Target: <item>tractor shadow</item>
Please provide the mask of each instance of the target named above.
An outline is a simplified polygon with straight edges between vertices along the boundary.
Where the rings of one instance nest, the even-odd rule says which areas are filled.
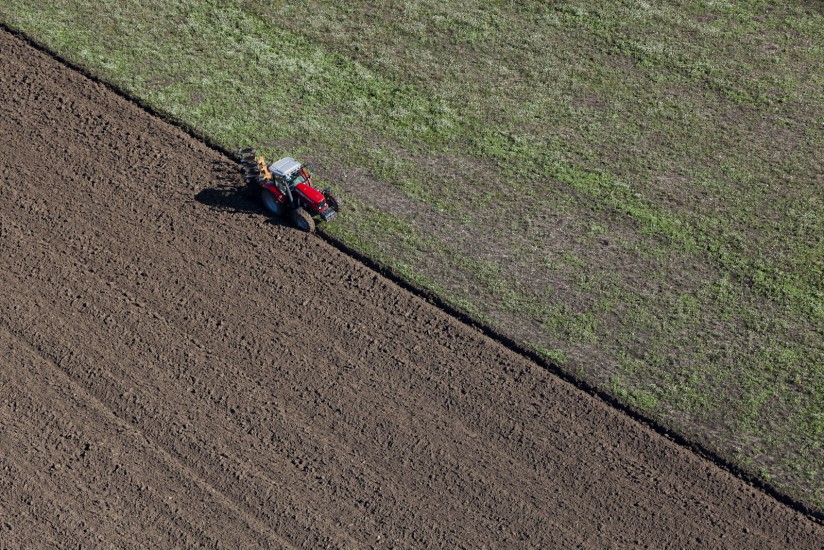
[[[260,202],[255,200],[255,193],[248,187],[229,184],[223,184],[212,188],[203,189],[195,195],[195,199],[202,204],[216,210],[233,213],[245,213],[250,214],[257,213],[265,216],[266,212]]]
[[[259,198],[259,190],[246,185],[240,174],[233,170],[227,170],[225,163],[215,162],[213,169],[217,186],[204,189],[197,193],[194,198],[198,202],[214,210],[236,214],[258,215],[265,219],[267,223],[275,225],[289,225],[284,221],[273,217],[264,207]]]

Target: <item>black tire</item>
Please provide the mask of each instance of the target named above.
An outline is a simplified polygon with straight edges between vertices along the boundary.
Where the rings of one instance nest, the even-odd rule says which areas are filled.
[[[307,211],[302,208],[298,208],[292,211],[292,219],[293,223],[299,230],[311,233],[315,233],[315,223],[313,218]]]
[[[275,216],[282,218],[286,210],[286,206],[279,202],[273,193],[266,189],[261,189],[261,198],[265,208],[268,211]]]
[[[341,213],[341,201],[331,189],[327,188],[323,190],[323,194],[325,197],[328,205],[332,207],[336,212]]]

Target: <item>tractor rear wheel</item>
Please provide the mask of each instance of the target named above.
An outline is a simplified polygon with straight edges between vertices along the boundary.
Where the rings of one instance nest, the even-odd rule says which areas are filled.
[[[328,205],[332,207],[336,212],[340,213],[341,209],[341,203],[338,197],[334,193],[331,189],[327,188],[323,190],[323,194],[325,197]]]
[[[308,212],[302,208],[298,208],[292,211],[292,220],[295,226],[302,231],[313,233],[315,232],[315,224],[314,220]]]
[[[276,216],[281,217],[285,214],[285,206],[279,202],[273,193],[266,189],[261,190],[261,198],[264,205],[269,212]]]

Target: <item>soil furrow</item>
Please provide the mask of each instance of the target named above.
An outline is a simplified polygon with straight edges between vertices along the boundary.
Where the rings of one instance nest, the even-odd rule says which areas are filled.
[[[528,475],[523,486],[514,486],[509,490],[497,484],[496,479],[506,477],[509,473],[503,453],[499,452],[498,467],[485,466],[486,475],[474,481],[467,480],[460,466],[466,460],[466,456],[457,457],[450,453],[442,453],[441,460],[443,464],[435,476],[429,474],[430,479],[434,477],[435,481],[429,481],[429,487],[445,495],[451,493],[451,486],[466,486],[471,492],[481,494],[485,492],[494,497],[486,505],[486,514],[493,513],[494,507],[508,501],[519,500],[524,502],[523,506],[533,509],[527,516],[538,514],[533,523],[551,523],[551,519],[540,509],[548,504],[541,494],[524,495],[523,487],[531,487],[535,484],[530,482],[535,475],[530,470],[524,470]],[[87,312],[105,309],[96,303],[96,297],[105,295],[108,290],[102,279],[90,287],[89,282],[98,279],[99,268],[95,267],[95,273],[82,279],[76,279],[74,287],[49,298],[50,307],[63,309],[77,317],[78,325],[84,327],[84,331],[95,323],[95,315]],[[174,351],[164,348],[164,342],[151,338],[152,327],[145,326],[138,330],[125,327],[115,329],[112,333],[105,335],[107,329],[104,325],[96,330],[104,334],[102,338],[87,346],[94,350],[101,350],[118,340],[123,339],[135,341],[140,340],[139,345],[147,345],[160,356],[170,359]],[[422,430],[428,425],[453,426],[447,431],[454,432],[448,438],[453,441],[466,440],[464,455],[479,455],[492,450],[479,447],[467,437],[468,433],[462,424],[444,414],[434,417],[424,411],[417,416],[424,416],[423,420],[413,419],[412,427]],[[68,243],[62,245],[58,240],[40,245],[48,256],[44,263],[52,265],[67,265],[78,266],[77,258],[62,258],[70,248]],[[344,456],[351,453],[350,448],[355,448],[370,444],[369,440],[354,441],[340,452],[340,445],[335,444],[335,439],[341,437],[342,426],[338,426],[339,435],[335,436],[333,428],[326,431],[323,446],[329,451],[337,451]],[[391,441],[397,442],[399,449],[403,449],[405,440],[412,438],[404,432],[390,418],[381,421]],[[370,425],[370,418],[365,416],[352,418],[350,414],[345,427],[348,437],[357,437],[359,432],[363,432],[362,426]],[[142,303],[138,319],[151,319],[156,317],[154,311],[145,298],[146,294],[134,294],[135,300]],[[6,281],[6,287],[14,291],[15,299],[20,301],[20,309],[24,308],[28,297],[25,287],[15,288],[15,281]],[[76,341],[80,339],[80,334],[66,334],[70,329],[50,326],[49,330],[41,330],[41,334],[60,334],[61,338]],[[239,388],[240,392],[248,396],[252,395],[255,389],[250,379],[242,373],[234,372],[238,376],[243,378],[247,387]],[[372,478],[376,473],[385,478],[391,477],[391,472],[386,471],[382,464],[378,463],[370,466]],[[172,336],[171,341],[185,340],[185,335],[179,334],[174,325],[166,329],[166,338]],[[437,437],[435,433],[428,444],[435,448],[446,448],[450,442]],[[134,372],[137,365],[151,362],[152,356],[143,356],[133,365],[128,365],[123,371]],[[400,495],[415,491],[415,487],[407,483],[405,487],[395,487],[393,492]],[[58,342],[39,341],[38,347],[62,349],[63,345]],[[63,281],[72,279],[72,268],[63,273],[58,273],[55,279]],[[108,357],[119,357],[127,352],[125,347],[109,352]],[[292,419],[289,426],[283,426],[284,430],[293,430],[299,428],[301,424]],[[376,385],[380,382],[376,373],[372,372],[367,383]],[[327,398],[319,396],[319,404],[320,408],[331,407]],[[270,426],[279,419],[262,417],[261,422]],[[82,369],[75,377],[82,381],[89,376]],[[79,350],[64,349],[61,353],[79,355]],[[346,408],[346,404],[337,399],[334,408]],[[392,401],[392,397],[383,389],[384,394],[378,398]],[[37,313],[31,310],[22,317],[30,319]],[[317,433],[318,421],[312,431],[316,439],[321,435]],[[117,392],[103,390],[102,396],[117,394]],[[139,387],[146,382],[136,379],[132,382]],[[140,288],[130,288],[128,294],[140,292]],[[166,386],[176,383],[176,380],[166,380]],[[312,423],[309,418],[299,420],[305,424]],[[313,383],[311,380],[298,381],[299,384]],[[23,239],[18,231],[13,231],[18,239]],[[79,303],[78,296],[85,296],[83,303]],[[27,227],[36,226],[37,222],[33,220]],[[61,295],[69,303],[61,304]],[[382,369],[384,374],[397,371]],[[36,247],[36,242],[26,249],[30,250]],[[82,360],[76,357],[71,362],[76,363]],[[227,371],[232,371],[231,365],[226,364]],[[265,446],[265,442],[257,442],[257,446]],[[140,347],[132,345],[133,353]],[[262,358],[255,356],[254,360],[259,362]],[[138,339],[137,332],[144,333]],[[159,412],[153,412],[152,416],[158,416]],[[124,336],[120,336],[120,331],[125,331]],[[410,397],[419,392],[410,392]],[[453,508],[458,509],[457,504],[453,503]],[[484,488],[491,483],[494,487]],[[59,290],[59,285],[55,285],[55,290]],[[294,447],[294,442],[290,442],[290,447]],[[368,472],[360,472],[361,477]],[[408,476],[400,481],[408,481]],[[469,434],[473,439],[478,436]],[[128,303],[124,297],[124,306]],[[408,458],[402,455],[402,461]],[[140,285],[145,288],[149,284]]]
[[[117,546],[128,544],[131,537],[139,536],[141,546],[161,546],[166,541],[183,537],[182,544],[214,545],[227,539],[220,527],[203,522],[203,512],[220,517],[228,517],[233,525],[246,528],[233,533],[232,545],[267,545],[286,546],[268,527],[258,524],[212,487],[173,457],[157,448],[140,432],[114,415],[106,406],[91,395],[59,366],[1,327],[0,338],[11,355],[21,357],[30,368],[16,376],[7,400],[14,403],[14,412],[39,427],[36,433],[46,434],[45,445],[53,445],[62,451],[60,457],[38,470],[23,462],[34,480],[45,470],[54,485],[75,487],[73,495],[63,507],[92,504],[92,510],[83,510],[103,524],[122,522],[129,512],[123,507],[134,506],[143,514],[155,518],[151,525],[129,533]],[[14,454],[28,448],[40,453],[37,439],[21,430],[11,430],[7,448]],[[108,477],[88,476],[96,470],[109,471],[116,480],[117,490],[112,489]],[[64,493],[52,487],[53,500],[59,502]],[[50,404],[68,402],[67,411],[57,410]],[[179,487],[188,495],[181,497]]]
[[[447,465],[435,482],[429,482],[430,488],[436,489],[440,492],[449,493],[452,486],[467,486],[471,492],[486,493],[496,496],[487,505],[498,506],[503,501],[511,500],[514,496],[511,492],[499,486],[483,487],[489,483],[481,479],[474,483],[468,482],[460,474],[456,477],[454,472],[458,471],[461,460],[448,454],[439,457]],[[538,471],[525,470],[523,485],[517,488],[516,493],[522,501],[531,503],[533,511],[542,508],[550,508],[547,495],[527,495],[524,487],[539,486],[538,480],[539,476],[548,475],[550,470],[548,465],[552,462],[546,458],[551,453],[551,449],[543,448],[531,449],[529,456],[520,459],[526,463],[533,463],[538,456],[544,466]],[[489,456],[492,449],[484,449],[473,445],[472,441],[479,435],[463,426],[457,426],[459,433],[452,435],[452,439],[465,441],[464,447],[469,450],[469,455],[481,455],[485,453]],[[427,424],[434,425],[445,425],[450,421],[444,414],[432,416],[428,414],[426,419],[422,421],[413,417],[407,422],[411,422],[422,431]],[[387,419],[384,429],[391,434],[391,440],[400,450],[408,446],[403,441],[409,437],[403,433],[398,433],[397,429],[388,429],[396,425]],[[495,468],[494,465],[484,465],[487,479],[492,480],[508,476],[508,472],[499,467]],[[486,432],[489,437],[481,439],[488,442],[496,437],[503,439],[505,433],[514,431],[510,421],[510,426],[499,425],[495,433]],[[409,383],[410,370],[416,370],[410,361],[400,361],[401,365],[405,374],[401,376],[402,379],[395,390]],[[408,388],[410,397],[419,394],[424,385],[422,376]],[[345,408],[345,404],[339,401],[332,403],[327,402],[329,398],[324,398],[322,405],[326,405],[330,410],[339,410]],[[402,370],[389,368],[382,370],[382,375],[387,382]],[[348,426],[360,426],[368,424],[368,418],[362,417],[348,420]],[[429,444],[435,448],[444,447],[444,442],[439,442],[437,436],[431,436]],[[145,297],[152,293],[146,294],[146,288],[152,286],[157,281],[151,280],[141,286],[144,292],[140,300],[147,301]],[[578,514],[586,504],[586,499],[578,498],[576,504],[573,508]],[[82,289],[83,294],[92,296],[100,294],[100,289]],[[482,415],[487,424],[495,417],[485,414],[483,410],[477,410],[473,413]],[[149,311],[153,311],[153,307],[161,304],[154,304],[148,303],[149,309],[144,308],[143,317],[150,317]],[[520,430],[521,447],[527,448],[531,446],[524,439],[523,431]],[[441,384],[432,377],[430,369],[430,374],[427,378],[430,386]],[[58,243],[50,243],[61,251],[68,250],[69,246],[62,246]],[[399,459],[405,462],[413,458],[402,452]],[[545,515],[539,514],[543,523],[553,523]],[[313,423],[316,436],[319,427],[319,423],[316,418]],[[363,446],[365,442],[361,441],[349,444],[353,447]],[[495,454],[502,456],[512,456],[511,451],[509,455],[499,450]],[[552,517],[564,516],[560,510],[556,510]],[[285,429],[294,429],[295,420],[293,420]],[[278,419],[264,418],[263,423],[269,423]],[[623,490],[633,492],[633,487],[627,486]],[[131,288],[129,292],[137,292],[141,288]],[[330,436],[335,436],[327,430],[327,444]],[[49,263],[72,263],[53,260]],[[104,231],[104,234],[110,237],[110,233]],[[248,389],[242,392],[249,395]],[[95,271],[100,269],[95,265]],[[473,417],[470,413],[465,416]],[[158,345],[157,341],[151,345]],[[307,423],[312,421],[306,418]],[[546,435],[539,436],[544,439]],[[37,224],[33,219],[32,224]],[[474,412],[469,409],[468,413]],[[378,471],[383,469],[378,467]],[[584,486],[582,481],[582,491]]]

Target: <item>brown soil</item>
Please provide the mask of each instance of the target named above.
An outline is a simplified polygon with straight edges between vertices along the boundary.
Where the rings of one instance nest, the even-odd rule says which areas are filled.
[[[824,528],[467,327],[316,238],[269,221],[258,206],[235,191],[241,183],[233,162],[8,34],[0,33],[0,440],[0,547],[87,546],[137,547],[208,546],[234,547],[574,547],[822,547]]]

